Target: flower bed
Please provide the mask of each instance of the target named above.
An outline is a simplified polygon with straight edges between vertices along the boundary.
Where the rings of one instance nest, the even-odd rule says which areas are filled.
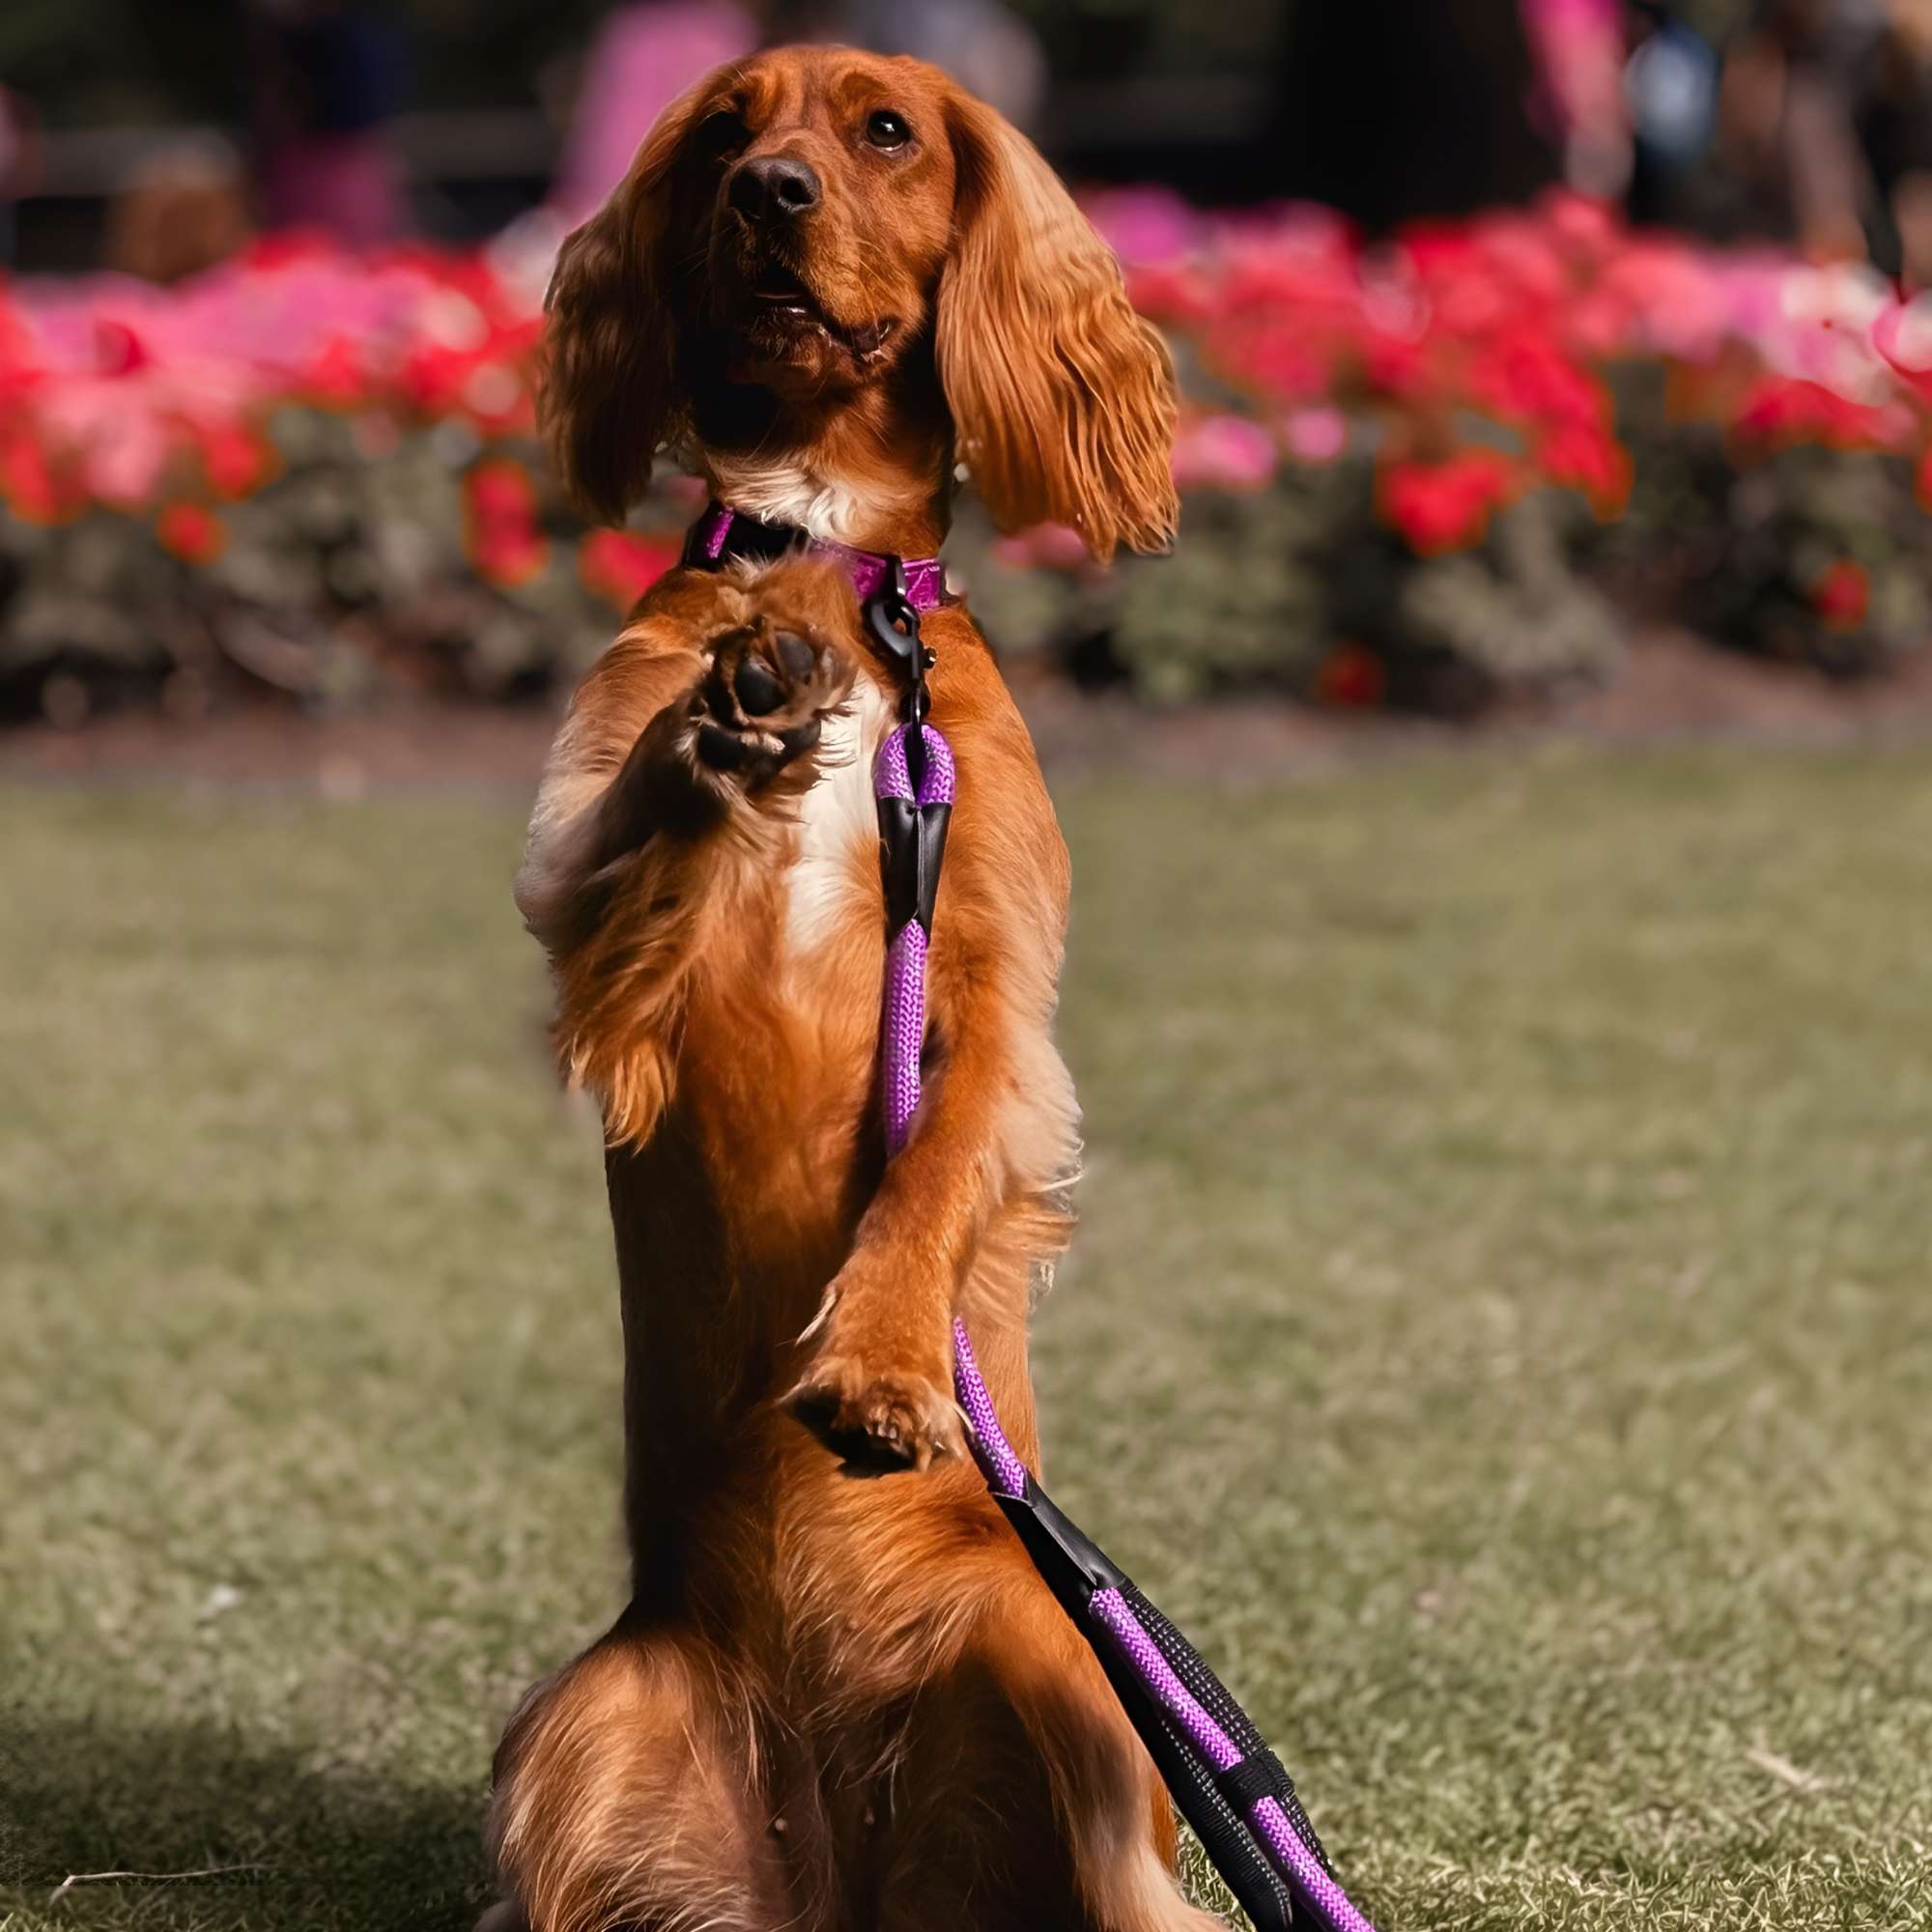
[[[1373,249],[1316,209],[1236,218],[1198,214],[1163,194],[1133,191],[1091,204],[1122,256],[1135,300],[1174,340],[1187,398],[1176,457],[1186,536],[1175,559],[1094,573],[1065,531],[1043,528],[995,542],[968,516],[955,546],[980,609],[1014,643],[1083,638],[1090,659],[1160,697],[1257,682],[1340,704],[1405,702],[1458,709],[1515,685],[1608,673],[1630,600],[1669,600],[1714,637],[1844,670],[1870,670],[1921,639],[1932,599],[1918,503],[1932,483],[1932,321],[1867,275],[1632,233],[1578,200],[1421,230]],[[118,691],[191,709],[242,681],[327,705],[397,682],[493,696],[551,689],[600,646],[617,611],[672,560],[694,493],[668,479],[623,532],[582,532],[555,500],[535,446],[530,381],[552,235],[526,226],[475,255],[412,248],[362,259],[284,238],[173,292],[104,278],[0,290],[0,705],[73,718]]]

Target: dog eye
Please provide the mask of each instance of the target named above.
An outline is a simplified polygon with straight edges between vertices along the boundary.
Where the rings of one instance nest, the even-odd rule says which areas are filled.
[[[891,110],[877,110],[868,116],[865,129],[866,138],[869,144],[882,151],[891,152],[904,147],[911,138],[911,129],[902,116]]]
[[[745,142],[749,133],[738,114],[728,110],[722,110],[709,115],[700,125],[696,133],[696,142],[703,152],[715,159],[721,159]]]

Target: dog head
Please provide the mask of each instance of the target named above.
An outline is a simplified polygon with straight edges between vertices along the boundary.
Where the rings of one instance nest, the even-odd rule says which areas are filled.
[[[828,46],[775,49],[718,71],[664,112],[607,205],[563,244],[551,289],[544,412],[563,477],[582,506],[615,521],[645,487],[660,443],[702,439],[701,425],[741,415],[809,443],[814,422],[938,385],[955,449],[1002,528],[1056,520],[1077,527],[1095,555],[1166,547],[1179,511],[1168,466],[1174,424],[1173,374],[1162,341],[1127,303],[1117,262],[1035,149],[1000,116],[926,64]]]

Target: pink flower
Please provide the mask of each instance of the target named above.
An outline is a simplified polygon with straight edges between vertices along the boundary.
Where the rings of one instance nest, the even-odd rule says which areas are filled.
[[[1146,186],[1106,189],[1086,198],[1084,205],[1088,216],[1123,264],[1130,267],[1151,263],[1167,263],[1202,244],[1208,224],[1174,191],[1161,187]]]
[[[1216,413],[1182,423],[1173,450],[1173,472],[1177,487],[1251,491],[1264,488],[1274,475],[1278,454],[1272,438],[1259,423],[1233,413]]]
[[[1882,310],[1871,327],[1871,343],[1898,379],[1932,402],[1932,308],[1920,301],[1894,301]]]
[[[1068,526],[1049,522],[1000,539],[994,547],[994,556],[1003,564],[1015,570],[1041,567],[1072,572],[1085,568],[1090,560],[1088,550],[1078,531]]]
[[[152,364],[153,356],[141,338],[127,322],[110,316],[99,316],[95,323],[95,344],[98,369],[105,376],[128,376]]]
[[[1291,412],[1284,424],[1284,437],[1290,452],[1303,463],[1323,464],[1336,460],[1346,451],[1349,436],[1348,419],[1340,410],[1329,406],[1316,406]]]

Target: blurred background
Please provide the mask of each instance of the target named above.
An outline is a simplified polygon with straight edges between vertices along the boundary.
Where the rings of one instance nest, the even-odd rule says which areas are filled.
[[[609,189],[657,108],[707,67],[771,38],[840,37],[947,63],[1029,129],[1084,195],[1183,366],[1188,541],[1174,564],[1093,573],[1053,528],[997,543],[969,510],[953,551],[991,634],[1045,680],[1167,704],[1228,695],[1463,720],[1583,702],[1582,718],[1670,724],[1674,710],[1832,717],[1932,703],[1915,658],[1932,616],[1922,523],[1932,377],[1932,308],[1899,301],[1932,268],[1932,11],[1917,0],[1477,1],[1194,8],[1150,0],[818,6],[446,0],[383,7],[290,0],[164,9],[14,0],[0,24],[0,719],[72,728],[113,712],[189,721],[241,704],[339,715],[430,696],[465,706],[554,701],[673,550],[692,497],[673,478],[622,534],[584,535],[558,506],[531,439],[530,359],[555,242]],[[1702,645],[1792,668],[1768,682],[1701,663]],[[1847,698],[1830,680],[1884,682]]]
[[[1075,858],[1064,1037],[1087,1112],[1081,1233],[1037,1324],[1053,1489],[1188,1630],[1275,1739],[1351,1889],[1387,1932],[1922,1925],[1932,1888],[1932,1538],[1922,1476],[1932,1369],[1924,1173],[1932,1137],[1932,5],[1925,0],[3,0],[0,29],[0,1919],[17,1932],[465,1932],[490,1891],[480,1831],[491,1747],[517,1697],[616,1610],[618,1340],[595,1119],[555,1091],[543,968],[507,894],[536,774],[567,691],[676,550],[696,497],[667,476],[623,530],[583,530],[561,506],[533,435],[531,369],[549,264],[665,102],[706,68],[768,40],[823,34],[936,58],[1022,124],[1075,186],[1182,372],[1178,554],[1097,572],[1061,528],[997,535],[967,497],[948,552],[1027,712]]]

